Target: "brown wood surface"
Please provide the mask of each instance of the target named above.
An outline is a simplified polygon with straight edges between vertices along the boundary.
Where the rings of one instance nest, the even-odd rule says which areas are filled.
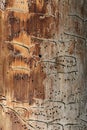
[[[87,1],[85,0],[0,0],[0,130],[87,130],[87,82],[87,68],[86,64],[87,58],[86,56],[87,54]]]

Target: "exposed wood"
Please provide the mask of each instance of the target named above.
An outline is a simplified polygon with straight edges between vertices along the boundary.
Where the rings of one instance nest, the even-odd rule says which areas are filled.
[[[87,19],[87,4],[86,0],[0,0],[0,69],[0,130],[64,130],[87,130],[87,100],[87,69],[86,65],[87,57]]]

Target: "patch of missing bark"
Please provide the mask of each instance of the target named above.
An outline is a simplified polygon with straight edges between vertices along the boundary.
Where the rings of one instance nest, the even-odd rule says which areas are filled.
[[[31,36],[29,39],[29,36],[24,32],[22,33],[20,33],[19,37],[15,38],[14,39],[13,41],[9,41],[8,47],[9,53],[10,51],[12,52],[8,59],[9,65],[9,70],[8,79],[9,81],[7,87],[8,89],[6,90],[12,93],[11,95],[12,97],[13,98],[18,101],[25,102],[29,102],[30,105],[34,102],[34,98],[43,99],[45,99],[45,92],[43,82],[45,78],[46,75],[45,74],[43,71],[42,65],[43,64],[39,63],[41,57],[40,54],[40,45],[35,42],[31,42]],[[9,79],[10,77],[10,81]]]

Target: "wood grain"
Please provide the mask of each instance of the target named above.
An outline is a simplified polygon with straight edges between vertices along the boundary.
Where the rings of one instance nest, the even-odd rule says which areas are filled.
[[[87,76],[86,57],[87,53],[86,37],[87,31],[86,27],[87,21],[87,2],[84,0],[22,0],[0,0],[0,130],[63,130],[87,130],[87,117],[86,119],[87,111],[87,89],[86,84]]]

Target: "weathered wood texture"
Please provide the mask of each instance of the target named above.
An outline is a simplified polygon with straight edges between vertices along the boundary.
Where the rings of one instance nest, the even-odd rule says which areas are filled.
[[[86,55],[87,47],[86,43],[87,41],[87,0],[0,0],[0,130],[64,130],[87,130],[87,82],[87,69],[86,65],[87,59]]]

